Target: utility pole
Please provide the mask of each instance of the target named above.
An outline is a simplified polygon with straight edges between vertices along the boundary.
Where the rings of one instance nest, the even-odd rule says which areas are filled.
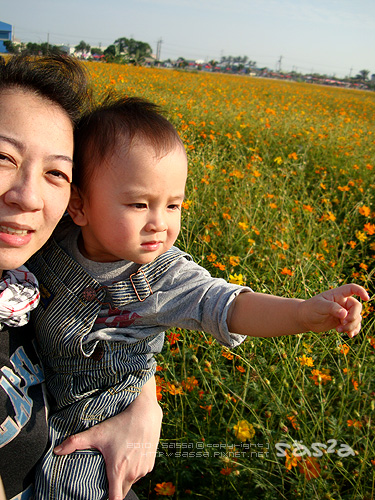
[[[280,72],[281,72],[281,64],[283,56],[280,56],[280,57],[277,63],[277,71]]]
[[[161,37],[157,42],[157,46],[156,57],[157,61],[160,61],[161,55],[161,46],[163,41]]]
[[[49,52],[49,33],[47,33],[47,55]]]

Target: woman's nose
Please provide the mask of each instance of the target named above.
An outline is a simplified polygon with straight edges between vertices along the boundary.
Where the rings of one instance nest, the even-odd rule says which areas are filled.
[[[12,181],[10,186],[4,196],[5,203],[9,205],[16,205],[24,211],[37,211],[42,209],[44,204],[42,194],[41,179],[35,178],[35,173],[34,176],[25,176],[17,175]]]

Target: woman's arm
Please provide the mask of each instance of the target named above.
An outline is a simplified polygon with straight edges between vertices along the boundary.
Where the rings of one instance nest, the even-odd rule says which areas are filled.
[[[140,395],[122,413],[103,422],[81,433],[69,437],[59,446],[55,448],[55,453],[59,455],[66,455],[78,450],[92,448],[98,449],[104,455],[109,486],[109,500],[122,500],[135,482],[153,469],[161,430],[162,412],[156,398],[156,385],[155,380],[153,376],[143,387]]]

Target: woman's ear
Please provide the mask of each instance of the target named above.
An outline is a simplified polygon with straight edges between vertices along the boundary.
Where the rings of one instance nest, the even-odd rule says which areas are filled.
[[[71,191],[71,195],[67,210],[72,219],[76,225],[81,226],[87,226],[87,219],[85,213],[84,206],[84,202],[81,196],[79,189],[72,183]]]

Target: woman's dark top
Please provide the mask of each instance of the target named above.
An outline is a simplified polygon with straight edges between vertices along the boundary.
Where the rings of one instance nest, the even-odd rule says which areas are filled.
[[[33,345],[34,335],[32,327],[28,325],[18,328],[8,328],[5,324],[0,332],[0,473],[8,500],[25,491],[25,498],[29,497],[28,493],[32,491],[32,485],[34,478],[34,469],[35,465],[45,451],[48,436],[47,432],[46,405],[43,392],[44,375]]]

